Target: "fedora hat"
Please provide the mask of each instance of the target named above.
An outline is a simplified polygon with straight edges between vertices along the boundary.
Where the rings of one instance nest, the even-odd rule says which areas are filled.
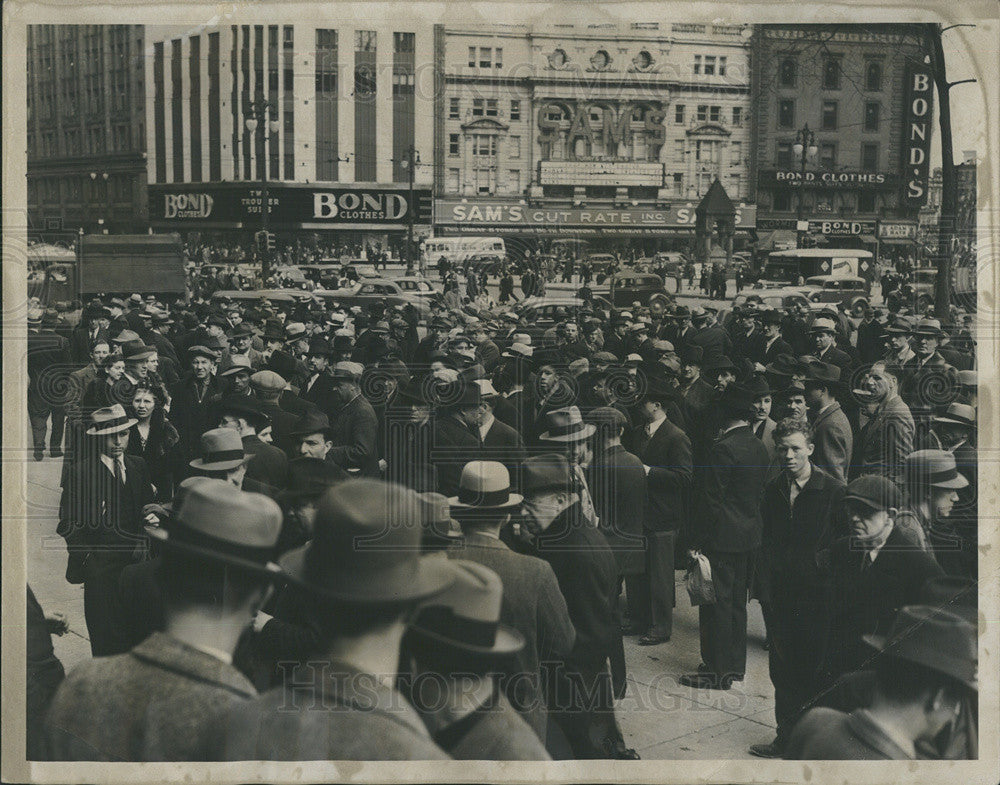
[[[841,378],[841,370],[837,365],[823,362],[817,359],[812,359],[804,363],[804,368],[806,376],[805,380],[806,384],[819,384],[825,386],[842,387]]]
[[[349,381],[356,382],[360,380],[364,373],[364,366],[355,362],[346,361],[335,363],[331,371],[331,378],[335,381]]]
[[[313,540],[308,546],[288,553],[281,562],[289,583],[317,599],[360,606],[392,606],[427,599],[454,584],[456,572],[450,560],[420,555],[423,530],[419,493],[395,484],[365,478],[348,480],[334,486],[320,498],[315,515]]]
[[[829,333],[836,334],[837,330],[836,322],[832,318],[822,317],[817,317],[813,322],[810,328],[810,333],[820,333],[824,332]]]
[[[514,341],[506,351],[502,353],[502,357],[528,360],[532,359],[533,354],[533,348],[529,345]]]
[[[912,452],[906,459],[905,468],[908,483],[920,484],[926,486],[949,489],[959,489],[967,487],[969,483],[965,476],[959,473],[954,455],[948,451],[935,449],[926,449]]]
[[[753,374],[744,384],[745,388],[755,399],[771,395],[772,391],[767,379],[761,374]]]
[[[444,550],[462,540],[463,536],[459,522],[452,518],[449,500],[442,494],[434,492],[419,493],[419,501],[421,508],[421,520],[423,528],[421,547],[424,552],[431,552]]]
[[[278,494],[277,500],[284,504],[303,498],[318,498],[337,483],[347,479],[346,473],[339,467],[331,462],[316,458],[303,456],[295,458],[288,462],[289,474],[288,486]]]
[[[330,343],[324,338],[316,336],[310,339],[308,348],[307,355],[328,356],[333,353],[333,349]]]
[[[503,584],[496,572],[478,563],[462,560],[451,560],[456,573],[455,583],[422,606],[410,629],[410,633],[428,640],[436,646],[442,645],[481,655],[509,655],[522,650],[526,642],[521,632],[500,623],[503,594]]]
[[[500,394],[494,387],[491,380],[479,378],[474,380],[474,383],[479,386],[481,399],[495,398],[499,396]]]
[[[527,458],[522,465],[522,490],[525,497],[545,491],[560,492],[569,492],[572,488],[572,479],[568,461],[563,455],[556,453],[549,453]]]
[[[546,417],[546,429],[538,438],[543,441],[570,443],[582,441],[593,435],[596,429],[592,424],[585,423],[578,407],[574,405],[549,412]]]
[[[448,498],[449,505],[456,511],[471,510],[502,510],[518,506],[522,500],[522,495],[511,493],[510,475],[504,464],[496,461],[472,461],[465,464],[461,474],[457,496]]]
[[[254,396],[240,395],[231,395],[221,400],[218,407],[219,415],[233,414],[259,424],[270,423],[271,418],[262,408],[259,401]]]
[[[734,383],[727,386],[722,392],[718,400],[718,405],[733,412],[742,414],[752,411],[753,403],[757,396],[754,391],[743,385],[738,383]]]
[[[217,374],[218,377],[224,377],[236,374],[242,371],[252,375],[253,371],[250,359],[244,355],[230,355],[228,360],[220,369]]]
[[[951,403],[944,415],[936,415],[933,419],[934,422],[954,424],[966,426],[972,428],[976,427],[976,413],[975,408],[967,404],[957,403]]]
[[[419,379],[413,378],[407,383],[399,387],[396,397],[397,402],[412,406],[426,406],[428,402],[423,383]]]
[[[141,339],[137,341],[131,341],[123,345],[122,349],[123,359],[128,362],[137,362],[146,360],[158,353],[155,347],[146,345]]]
[[[279,568],[271,562],[282,526],[282,513],[276,502],[262,494],[241,491],[225,481],[202,478],[201,482],[189,485],[179,507],[166,527],[146,527],[146,532],[168,552],[175,552],[239,568],[254,573],[276,578],[280,576]]]
[[[289,431],[289,435],[295,437],[302,437],[317,433],[328,435],[331,428],[328,415],[322,412],[310,410],[300,417],[293,428]]]
[[[978,667],[977,632],[974,626],[957,614],[923,605],[909,605],[899,609],[887,635],[866,634],[862,636],[865,643],[884,655],[909,661],[950,677],[964,684],[974,690],[978,690]]]
[[[957,380],[959,385],[966,388],[978,388],[978,372],[973,370],[959,370],[957,373]]]
[[[910,331],[910,334],[918,336],[925,336],[937,338],[941,337],[944,332],[938,319],[929,318],[919,319]]]
[[[94,436],[109,435],[128,429],[139,420],[128,417],[122,405],[116,404],[109,407],[98,409],[92,413],[91,418],[93,426],[86,431],[87,435]]]
[[[227,331],[227,336],[230,340],[240,338],[253,336],[253,330],[246,322],[242,322]]]
[[[775,356],[774,360],[765,367],[765,371],[776,376],[790,377],[802,372],[802,365],[796,357],[790,354],[783,353]]]
[[[673,400],[679,397],[677,390],[670,382],[670,376],[667,374],[656,369],[656,372],[644,374],[645,384],[639,386],[640,396],[642,400],[656,401]]]
[[[890,324],[885,327],[885,332],[889,334],[910,334],[914,326],[914,320],[905,316],[897,316]]]
[[[189,462],[190,467],[203,471],[223,471],[233,469],[247,462],[253,456],[247,456],[243,447],[241,438],[238,432],[231,428],[217,428],[205,432],[200,439],[200,445],[202,456]]]
[[[706,373],[715,371],[730,370],[735,371],[736,367],[730,358],[726,354],[718,353],[714,356],[703,360],[702,369]]]
[[[112,343],[123,345],[133,341],[139,341],[140,337],[137,333],[129,329],[122,330],[122,331],[111,339]]]

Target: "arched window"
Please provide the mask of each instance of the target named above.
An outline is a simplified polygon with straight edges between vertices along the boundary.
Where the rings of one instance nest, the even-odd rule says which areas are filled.
[[[781,87],[794,87],[796,82],[796,61],[790,58],[781,61],[779,68],[779,82]]]
[[[882,66],[876,62],[869,62],[866,68],[866,89],[872,91],[877,91],[881,90],[882,72]]]

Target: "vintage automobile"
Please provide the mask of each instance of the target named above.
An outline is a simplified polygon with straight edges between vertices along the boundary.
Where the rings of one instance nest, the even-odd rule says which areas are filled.
[[[936,268],[918,268],[913,271],[909,280],[901,286],[899,290],[890,293],[886,299],[886,303],[892,310],[896,310],[905,305],[916,312],[922,312],[929,306],[933,304],[935,296],[935,285],[938,272]]]
[[[406,276],[392,279],[399,287],[403,293],[428,300],[433,298],[439,294],[438,290],[434,288],[433,284],[425,278],[418,276]]]
[[[773,288],[745,290],[733,299],[733,308],[745,305],[752,300],[757,302],[757,307],[762,310],[772,309],[782,311],[800,305],[809,308],[809,301],[801,289],[797,287],[788,287],[784,288]]]
[[[663,278],[656,274],[639,272],[631,269],[624,269],[614,274],[608,281],[608,298],[615,307],[631,307],[637,302],[643,306],[648,306],[658,302],[664,308],[674,300],[673,296],[666,291]]]
[[[820,275],[809,277],[801,289],[811,303],[822,303],[843,304],[852,315],[859,317],[863,315],[870,302],[870,283],[864,278],[852,276],[842,276]]]
[[[319,296],[325,301],[346,308],[357,306],[364,308],[373,303],[380,303],[388,307],[410,304],[414,306],[423,318],[429,316],[430,310],[427,298],[405,290],[394,279],[380,278],[364,278],[353,286],[335,290],[317,289],[312,294]]]

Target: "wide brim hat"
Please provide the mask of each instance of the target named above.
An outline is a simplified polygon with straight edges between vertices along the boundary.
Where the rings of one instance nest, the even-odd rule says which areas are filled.
[[[944,331],[941,326],[939,321],[935,319],[920,319],[909,331],[911,335],[939,338],[944,335]]]
[[[390,483],[367,479],[354,479],[340,483],[325,493],[317,505],[313,539],[310,544],[286,554],[279,562],[290,584],[312,597],[330,602],[365,607],[397,606],[427,599],[447,589],[456,580],[456,571],[449,559],[420,555],[422,532],[421,511],[416,492]]]
[[[974,690],[978,690],[978,660],[976,628],[965,619],[951,612],[926,606],[904,606],[898,612],[887,635],[869,634],[862,635],[862,640],[874,650],[888,656],[908,661],[953,678]]]
[[[229,359],[229,363],[215,374],[219,377],[226,377],[241,372],[246,372],[249,376],[255,372],[249,358],[239,355],[231,355]]]
[[[133,362],[147,360],[157,354],[157,348],[139,343],[131,346],[126,344],[123,351],[123,359],[127,362]]]
[[[227,471],[238,467],[248,462],[253,457],[245,452],[239,434],[231,428],[217,428],[205,432],[201,437],[200,445],[202,452],[202,456],[189,462],[189,466],[200,471]]]
[[[571,406],[561,409],[554,410],[548,413],[546,422],[547,430],[538,437],[541,441],[564,443],[573,443],[583,441],[590,438],[596,431],[596,426],[585,422],[578,407]]]
[[[115,405],[97,410],[92,413],[91,419],[94,424],[85,433],[89,436],[98,436],[114,434],[131,428],[139,420],[128,417],[123,407],[119,403]]]
[[[834,364],[824,363],[816,358],[801,363],[806,376],[805,385],[820,385],[840,389],[844,387],[844,381],[841,374],[841,369]]]
[[[810,326],[809,331],[811,333],[823,333],[823,332],[835,334],[837,333],[837,323],[834,319],[826,317],[817,317]]]
[[[281,579],[281,569],[272,562],[282,522],[281,510],[273,500],[262,494],[241,491],[224,480],[205,480],[188,488],[180,507],[171,515],[169,526],[145,526],[146,533],[166,551],[238,568],[243,571],[275,580]]]
[[[345,473],[338,466],[322,459],[302,456],[289,461],[289,481],[287,487],[279,492],[276,499],[281,505],[303,498],[318,498],[337,483],[345,480]]]
[[[953,454],[944,450],[926,449],[912,452],[905,460],[905,472],[908,482],[915,482],[921,485],[931,487],[956,490],[968,487],[968,479],[957,470],[957,464]]]
[[[258,400],[252,396],[237,396],[233,395],[221,400],[218,406],[218,411],[220,415],[228,413],[239,415],[264,423],[271,423],[271,416],[262,409]]]
[[[976,427],[975,409],[969,405],[963,404],[951,404],[945,414],[941,415],[937,415],[933,417],[933,422],[960,425],[972,428]]]
[[[292,429],[288,430],[288,435],[294,437],[302,437],[317,433],[329,435],[332,429],[332,426],[327,415],[321,412],[309,411],[300,417]]]
[[[494,461],[471,461],[463,467],[457,496],[447,498],[449,506],[457,512],[477,510],[502,510],[519,506],[523,500],[523,496],[511,492],[510,477],[507,468],[501,463]]]

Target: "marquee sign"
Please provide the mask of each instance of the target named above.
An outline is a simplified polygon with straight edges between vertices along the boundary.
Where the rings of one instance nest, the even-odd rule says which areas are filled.
[[[544,185],[596,185],[625,187],[632,186],[662,187],[664,178],[664,164],[654,162],[585,161],[540,161],[539,166],[539,184]]]
[[[878,225],[878,232],[877,236],[881,240],[898,239],[906,239],[915,240],[917,236],[917,224],[914,222],[898,222],[880,221]]]
[[[911,208],[920,207],[926,203],[929,183],[929,164],[934,83],[929,65],[911,62],[906,69],[905,103],[903,151],[903,166],[907,180],[903,195],[906,205]]]
[[[411,207],[408,190],[370,186],[322,188],[317,186],[301,187],[284,184],[273,184],[268,187],[268,218],[273,228],[298,227],[320,228],[324,226],[369,226],[386,229],[400,229],[408,225]],[[206,225],[236,227],[255,227],[259,224],[264,207],[263,188],[258,184],[239,183],[213,184],[190,183],[181,185],[152,185],[148,186],[150,219],[156,224],[174,227]],[[416,189],[414,193],[414,224],[429,224],[431,217],[431,192],[426,189]]]

